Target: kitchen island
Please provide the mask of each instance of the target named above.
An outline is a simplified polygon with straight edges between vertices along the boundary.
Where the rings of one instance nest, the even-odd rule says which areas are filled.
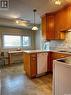
[[[23,51],[24,53],[23,54],[24,64],[24,68],[26,75],[30,77],[30,78],[37,77],[37,76],[44,75],[46,72],[47,74],[47,61],[48,51],[36,50],[31,50],[29,51]]]

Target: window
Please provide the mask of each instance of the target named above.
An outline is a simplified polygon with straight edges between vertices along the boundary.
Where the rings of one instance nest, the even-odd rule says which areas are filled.
[[[23,36],[23,48],[25,45],[25,47],[30,45],[30,40],[28,36]]]
[[[3,38],[3,44],[4,48],[11,48],[24,47],[29,47],[31,42],[30,41],[30,37],[28,36],[21,36],[9,35],[4,35]]]
[[[4,35],[4,47],[20,47],[21,45],[21,36],[16,36],[8,35]]]

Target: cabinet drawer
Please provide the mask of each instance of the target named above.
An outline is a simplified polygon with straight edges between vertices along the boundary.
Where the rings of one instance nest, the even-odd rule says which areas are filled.
[[[33,53],[32,52],[31,57],[37,57],[37,54],[35,53]]]
[[[32,57],[31,60],[32,61],[36,61],[38,59],[36,57]]]

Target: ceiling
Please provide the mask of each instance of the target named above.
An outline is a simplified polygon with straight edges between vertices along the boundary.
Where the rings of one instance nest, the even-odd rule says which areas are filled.
[[[70,3],[71,1],[71,0],[60,0],[63,1],[61,5],[59,6],[58,6],[54,4],[54,0],[9,0],[9,8],[6,10],[0,10],[0,18],[5,18],[9,19],[22,18],[22,19],[30,21],[30,23],[33,23],[33,9],[36,8],[37,9],[36,16],[35,20],[37,24],[40,24],[41,20],[40,18],[43,14],[55,11],[59,9],[68,3]]]

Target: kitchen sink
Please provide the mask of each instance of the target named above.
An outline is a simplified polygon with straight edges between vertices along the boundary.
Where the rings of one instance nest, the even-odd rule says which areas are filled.
[[[64,52],[71,53],[71,51],[59,50],[59,52]]]
[[[64,50],[63,50],[59,50],[59,52],[69,52]]]

